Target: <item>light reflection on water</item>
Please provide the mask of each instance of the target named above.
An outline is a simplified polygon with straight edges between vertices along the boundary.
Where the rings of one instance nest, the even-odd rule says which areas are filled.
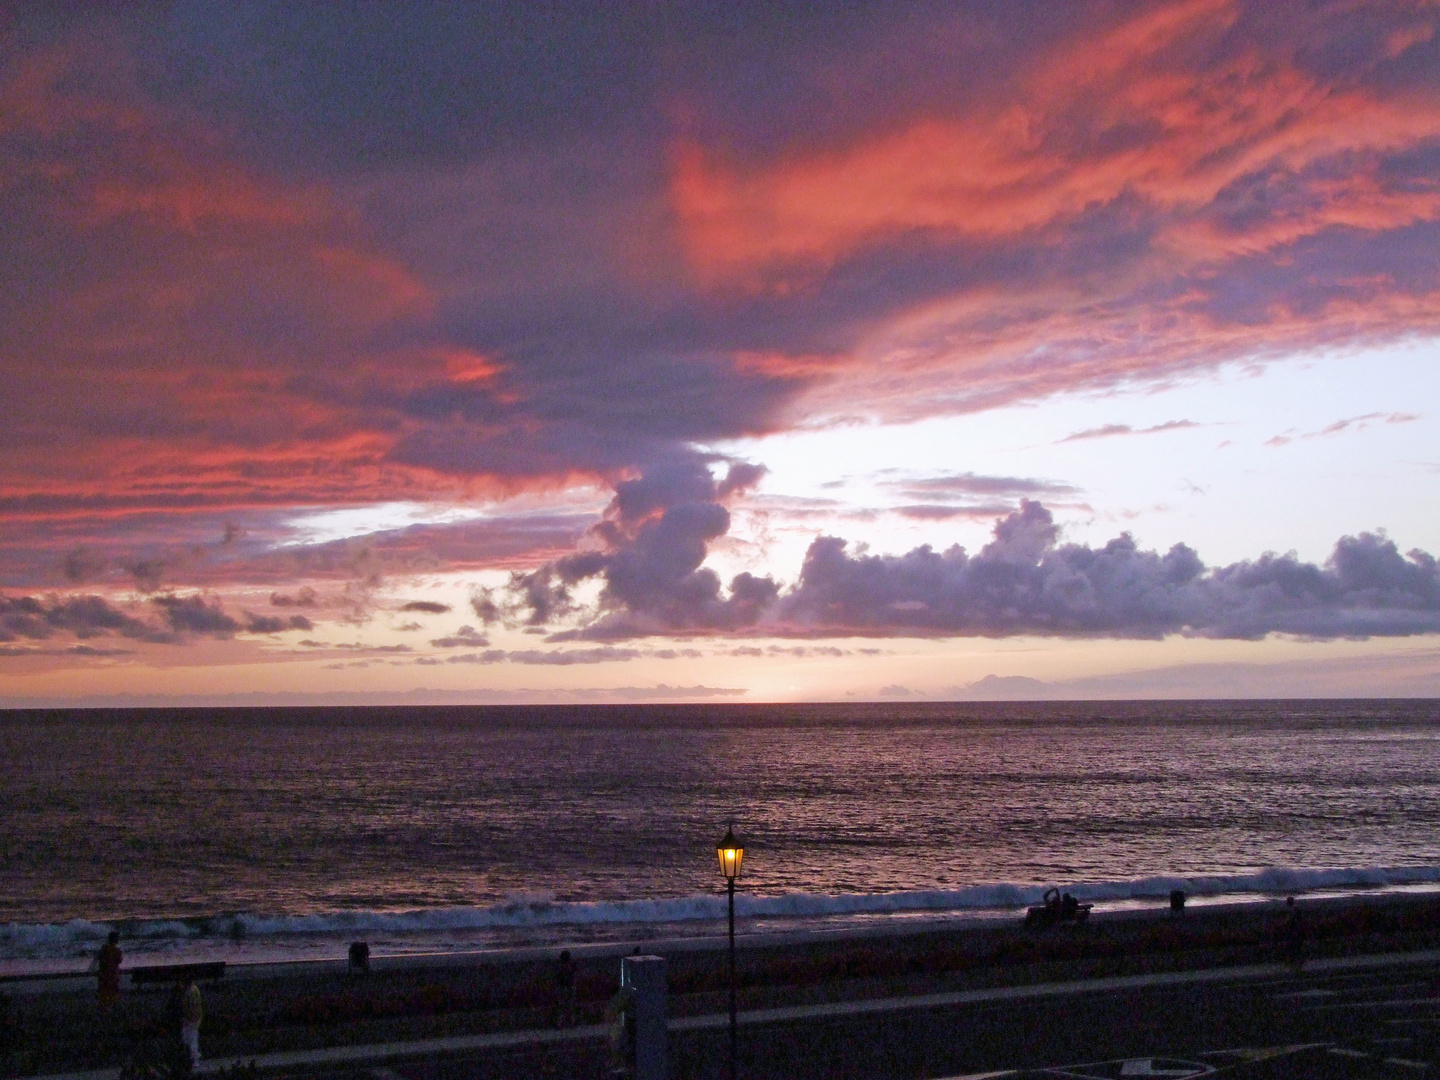
[[[971,885],[1125,881],[1152,876],[1243,875],[1268,867],[1397,867],[1440,863],[1440,712],[1434,702],[1301,702],[352,710],[258,710],[246,713],[9,716],[0,722],[0,921],[27,924],[257,912],[274,915],[492,904],[514,894],[545,892],[562,902],[693,896],[715,890],[713,841],[732,819],[747,843],[744,889],[757,895],[952,890]]]

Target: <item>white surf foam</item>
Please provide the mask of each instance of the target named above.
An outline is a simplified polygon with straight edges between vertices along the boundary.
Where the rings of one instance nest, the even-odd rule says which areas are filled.
[[[726,915],[726,900],[718,895],[567,903],[542,893],[517,895],[497,904],[394,911],[360,910],[297,914],[230,914],[187,919],[138,920],[109,923],[80,919],[61,923],[0,925],[0,956],[26,958],[73,956],[92,949],[117,925],[128,940],[154,943],[312,935],[338,936],[447,934],[457,932],[550,927],[640,924],[655,925],[720,920]],[[1091,902],[1153,900],[1179,888],[1192,897],[1256,894],[1299,894],[1330,889],[1351,890],[1440,883],[1440,866],[1322,869],[1268,868],[1252,874],[1159,876],[1112,882],[1057,882],[1081,900]],[[992,882],[959,889],[857,894],[736,895],[737,915],[743,918],[823,920],[828,917],[918,913],[1012,911],[1040,901],[1047,885]]]

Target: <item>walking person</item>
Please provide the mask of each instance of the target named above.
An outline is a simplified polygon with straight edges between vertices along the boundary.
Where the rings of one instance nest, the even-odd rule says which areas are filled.
[[[576,980],[575,966],[570,950],[562,950],[558,958],[554,975],[554,995],[555,1001],[554,1024],[555,1028],[568,1028],[575,1024]]]
[[[92,970],[98,973],[98,985],[97,1004],[101,1016],[108,1016],[118,1002],[120,993],[120,970],[123,954],[118,945],[120,932],[112,930],[108,935],[106,942],[99,951],[92,964]]]
[[[9,996],[0,988],[0,1067],[8,1068],[10,1064],[7,1060],[10,1054],[19,1048],[20,1038],[20,1027],[13,1002]]]
[[[200,1025],[203,1018],[203,1008],[200,990],[196,982],[191,981],[185,989],[181,1002],[181,1039],[188,1053],[192,1068],[200,1063],[199,1035]]]
[[[1293,896],[1289,896],[1286,901],[1287,915],[1283,933],[1286,959],[1296,974],[1302,973],[1306,942],[1306,931],[1302,913]]]

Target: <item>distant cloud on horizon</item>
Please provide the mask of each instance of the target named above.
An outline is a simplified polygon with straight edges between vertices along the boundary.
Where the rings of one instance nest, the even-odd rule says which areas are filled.
[[[1420,419],[1420,414],[1404,412],[1387,413],[1373,412],[1336,421],[1320,429],[1302,434],[1287,434],[1277,435],[1265,441],[1265,445],[1277,447],[1286,445],[1296,440],[1308,440],[1340,434],[1349,430],[1362,430],[1372,422],[1382,421],[1388,424],[1400,424],[1413,422]]]
[[[1226,699],[1440,698],[1440,649],[1412,649],[1395,655],[1331,657],[1261,663],[1223,662],[1179,664],[1124,672],[1047,681],[1023,676],[988,676],[964,686],[935,692],[938,700],[977,701],[1034,701],[1161,698],[1181,700]]]
[[[1202,427],[1204,425],[1188,420],[1175,420],[1144,428],[1135,428],[1127,424],[1111,424],[1074,433],[1057,441],[1057,445],[1071,442],[1126,435],[1147,435]]]

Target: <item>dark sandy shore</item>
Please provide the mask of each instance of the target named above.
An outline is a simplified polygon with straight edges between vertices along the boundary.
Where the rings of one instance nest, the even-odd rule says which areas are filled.
[[[1153,911],[1098,914],[1083,924],[1028,930],[1016,919],[931,925],[909,923],[838,934],[806,933],[745,936],[739,943],[740,1006],[752,1009],[1254,963],[1284,956],[1284,908],[1279,902],[1193,908],[1182,915]],[[373,958],[369,975],[352,975],[343,962],[231,966],[220,980],[203,983],[206,1016],[201,1041],[207,1058],[542,1027],[553,1023],[555,949],[445,955]],[[98,1016],[93,985],[87,979],[2,982],[15,1014],[14,1046],[3,1058],[4,1075],[44,1074],[119,1065],[161,1029],[166,986],[125,987],[120,1007],[106,1019]],[[1302,901],[1306,956],[1312,958],[1440,948],[1440,893]],[[666,957],[671,1017],[719,1012],[726,1004],[725,942],[712,938],[644,942],[643,951]],[[637,947],[611,944],[576,947],[576,1021],[597,1022],[618,984],[619,958]]]

